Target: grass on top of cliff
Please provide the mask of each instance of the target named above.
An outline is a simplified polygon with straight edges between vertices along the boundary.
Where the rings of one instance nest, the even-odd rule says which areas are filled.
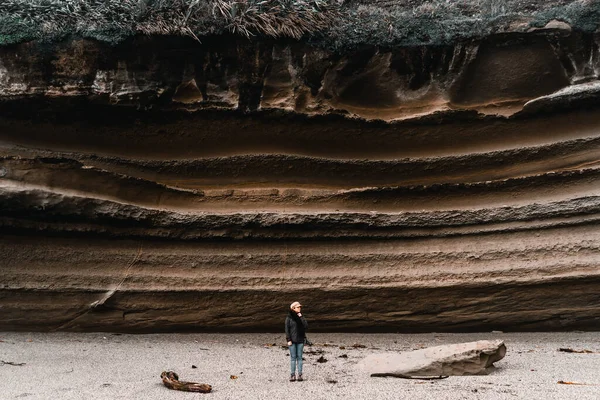
[[[182,35],[197,38],[207,35],[231,33],[247,37],[255,36],[305,38],[316,44],[336,50],[343,50],[361,45],[397,45],[448,44],[461,39],[476,38],[503,31],[526,30],[531,27],[543,26],[552,19],[561,20],[582,31],[592,32],[598,29],[600,22],[600,0],[434,0],[428,1],[406,0],[0,0],[0,46],[33,40],[56,41],[71,36],[95,39],[115,44],[133,35]]]
[[[195,37],[228,32],[249,37],[253,35],[297,38],[331,26],[338,13],[339,6],[336,0],[3,0],[0,4],[0,45],[39,39],[53,41],[71,35],[92,38],[112,43],[117,43],[128,37],[139,34],[152,35],[179,35]]]

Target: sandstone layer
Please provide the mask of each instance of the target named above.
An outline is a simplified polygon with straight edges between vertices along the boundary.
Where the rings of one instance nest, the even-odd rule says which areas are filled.
[[[539,28],[508,30],[441,43],[379,45],[368,43],[339,50],[311,40],[223,34],[198,37],[134,36],[115,45],[76,36],[53,42],[31,40],[0,47],[0,330],[203,331],[280,330],[288,303],[301,300],[314,330],[409,331],[536,330],[598,329],[599,325],[600,284],[600,34],[555,19]]]

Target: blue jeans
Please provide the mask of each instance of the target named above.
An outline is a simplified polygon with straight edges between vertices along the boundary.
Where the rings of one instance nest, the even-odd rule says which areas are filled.
[[[290,352],[291,368],[291,375],[295,374],[296,366],[296,361],[298,366],[298,373],[302,375],[303,362],[302,357],[303,353],[304,343],[293,343],[289,348]]]

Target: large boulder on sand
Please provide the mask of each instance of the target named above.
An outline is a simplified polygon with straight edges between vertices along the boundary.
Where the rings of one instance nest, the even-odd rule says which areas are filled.
[[[486,374],[493,363],[504,358],[506,351],[506,346],[502,340],[483,340],[474,342],[444,345],[402,353],[383,353],[369,355],[359,363],[359,368],[373,376],[391,376],[407,378],[413,377],[461,375],[477,375]]]

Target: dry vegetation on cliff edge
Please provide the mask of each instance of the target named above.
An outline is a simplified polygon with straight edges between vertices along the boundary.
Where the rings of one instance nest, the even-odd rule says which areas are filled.
[[[73,34],[114,42],[136,34],[197,36],[227,32],[249,36],[257,34],[278,37],[299,38],[306,34],[326,28],[332,24],[338,6],[335,0],[188,0],[10,0],[0,5],[0,44],[34,39],[55,38]]]
[[[464,38],[472,38],[509,30],[525,30],[533,26],[542,26],[552,19],[565,21],[576,29],[588,32],[597,31],[600,18],[600,2],[596,0],[557,1],[487,0],[456,1],[442,0],[423,1],[353,0],[5,0],[0,5],[0,46],[33,40],[60,40],[71,35],[116,43],[134,35],[182,35],[196,38],[207,35],[229,33],[238,34],[246,37],[259,36],[298,38],[305,37],[323,46],[338,50],[363,44],[389,45],[445,44]]]

